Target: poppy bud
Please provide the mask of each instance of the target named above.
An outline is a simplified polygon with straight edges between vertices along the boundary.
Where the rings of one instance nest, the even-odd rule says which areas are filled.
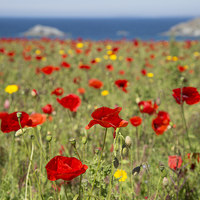
[[[100,151],[100,149],[98,148],[95,148],[94,150],[96,155],[97,154],[98,155]]]
[[[159,107],[161,103],[161,101],[160,97],[157,97],[156,102],[156,103]]]
[[[132,175],[137,176],[140,172],[140,166],[137,167],[132,170]]]
[[[184,79],[186,78],[182,77],[180,78],[181,82],[184,82],[186,80]]]
[[[119,161],[117,157],[115,157],[113,163],[115,168],[117,169],[119,165]]]
[[[82,143],[85,145],[87,142],[87,137],[82,137]]]
[[[83,187],[87,187],[88,185],[88,180],[87,179],[83,179],[82,182]]]
[[[136,97],[136,100],[135,100],[137,104],[140,102],[140,98],[138,97]]]
[[[159,168],[161,172],[166,168],[164,166],[161,162]]]
[[[22,114],[21,112],[17,112],[17,118],[21,118]]]
[[[31,93],[32,97],[36,97],[38,94],[36,90],[34,89],[30,91],[32,92]]]
[[[21,135],[26,132],[26,128],[22,128],[24,129],[18,129],[20,130],[16,131],[15,136],[16,137]]]
[[[76,144],[76,139],[73,137],[68,140],[71,142],[72,146],[74,146],[75,148]]]
[[[131,136],[126,136],[125,141],[126,145],[130,148],[132,143],[132,141],[130,137]]]
[[[33,135],[31,135],[31,140],[34,140],[35,136]]]
[[[52,138],[51,133],[49,132],[47,132],[46,139],[48,142],[51,142]]]
[[[123,145],[122,148],[122,156],[124,157],[128,156],[129,150],[127,146],[125,145]]]
[[[169,184],[169,182],[167,178],[165,177],[164,176],[163,183],[164,187],[167,187]]]
[[[42,130],[42,126],[41,125],[37,125],[37,130],[40,132]]]
[[[173,122],[172,122],[169,123],[172,128],[174,124]]]

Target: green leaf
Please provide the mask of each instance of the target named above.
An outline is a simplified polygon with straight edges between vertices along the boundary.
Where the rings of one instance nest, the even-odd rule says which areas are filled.
[[[79,196],[79,194],[78,194],[74,196],[73,200],[77,200]]]

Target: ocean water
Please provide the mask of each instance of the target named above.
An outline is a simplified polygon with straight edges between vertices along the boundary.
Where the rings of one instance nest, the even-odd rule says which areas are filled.
[[[26,31],[30,28],[38,24],[55,27],[64,32],[67,33],[67,38],[75,39],[79,37],[84,38],[82,39],[101,40],[107,39],[118,40],[124,38],[124,37],[130,40],[137,38],[144,40],[168,40],[171,38],[166,36],[162,36],[161,33],[167,31],[170,27],[182,22],[192,19],[188,17],[181,18],[0,18],[0,37],[22,37],[22,33]],[[196,39],[200,39],[200,38],[190,37],[176,37],[177,40]],[[119,34],[126,33],[122,35]]]

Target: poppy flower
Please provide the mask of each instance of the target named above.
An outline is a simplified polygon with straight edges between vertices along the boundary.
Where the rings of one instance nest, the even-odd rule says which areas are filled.
[[[187,158],[191,164],[190,167],[190,169],[194,170],[196,166],[195,162],[196,160],[199,164],[200,158],[200,153],[192,153],[192,157],[190,152],[189,154],[188,152],[187,157]]]
[[[128,81],[125,79],[122,80],[120,79],[115,81],[115,84],[118,88],[123,89],[121,90],[127,93],[128,91],[126,89],[128,85]]]
[[[59,68],[54,67],[49,65],[49,66],[44,67],[40,70],[45,74],[48,75],[53,74],[51,73],[55,70],[59,70]]]
[[[184,72],[186,69],[184,66],[178,65],[177,67],[180,72]]]
[[[47,174],[47,178],[51,181],[55,181],[59,179],[65,180],[69,181],[84,173],[85,173],[88,168],[88,166],[87,165],[83,165],[82,162],[74,157],[56,156],[50,160],[45,167],[46,169]]]
[[[101,88],[103,85],[103,84],[100,80],[93,78],[95,79],[90,79],[89,82],[89,86],[92,87],[96,88],[97,89]]]
[[[144,76],[146,76],[147,72],[144,68],[142,71],[141,69],[141,74]]]
[[[39,61],[42,60],[43,57],[38,55],[39,56],[35,56],[35,59]]]
[[[2,112],[0,112],[0,120],[1,120],[6,117],[7,117],[8,113],[4,111]]]
[[[138,104],[139,108],[141,113],[146,113],[150,115],[154,114],[158,108],[158,106],[154,101],[154,105],[153,103],[150,99],[149,101],[140,101]]]
[[[125,73],[125,71],[124,70],[120,70],[118,73],[121,75],[124,75]]]
[[[194,87],[183,87],[182,90],[182,104],[185,100],[186,104],[191,105],[199,103],[200,99],[200,95],[196,88]],[[173,94],[172,94],[178,104],[181,104],[181,88],[178,88],[173,90]]]
[[[95,59],[93,59],[92,61],[91,59],[91,64],[96,64],[97,63]]]
[[[176,169],[181,167],[182,163],[182,159],[181,156],[177,156],[175,155],[173,156],[168,156],[168,166],[172,169],[176,170]]]
[[[126,61],[130,63],[131,62],[133,61],[133,58],[129,57],[126,57]]]
[[[78,76],[74,78],[73,81],[75,84],[80,84],[81,80],[81,77]]]
[[[43,112],[47,114],[51,114],[53,112],[53,108],[51,104],[48,104],[43,107],[42,108]]]
[[[74,94],[70,94],[66,96],[61,99],[58,99],[57,97],[57,102],[61,104],[64,107],[70,109],[70,111],[75,112],[76,112],[79,107],[80,107],[81,103],[81,99],[79,98],[80,97]]]
[[[70,64],[64,61],[61,63],[61,67],[70,68],[71,67]]]
[[[157,135],[161,135],[167,130],[170,120],[169,114],[168,113],[163,111],[159,111],[157,116],[156,118],[152,120],[152,127],[153,129]]]
[[[81,69],[90,70],[92,68],[88,65],[82,65],[78,67]]]
[[[132,125],[136,127],[140,125],[142,123],[142,119],[140,117],[136,116],[133,117],[129,119],[129,120]]]
[[[46,120],[46,116],[47,115],[38,113],[34,113],[30,115],[29,118],[31,121],[32,119],[32,123],[31,127],[37,127],[35,126],[39,125],[43,124]]]
[[[17,116],[17,112],[12,112],[14,113],[9,114],[6,116],[2,118],[1,127],[1,131],[5,133],[8,133],[12,131],[16,131],[20,129],[20,128]],[[21,113],[22,113],[20,120],[21,127],[23,128],[27,125],[30,126],[32,125],[32,121],[29,119],[29,115],[26,113],[22,111]]]
[[[59,96],[63,94],[64,93],[64,89],[62,88],[57,88],[51,92],[52,96],[54,94],[57,96]]]
[[[91,114],[92,119],[93,118],[85,128],[86,130],[90,129],[93,125],[98,124],[103,127],[106,128],[113,127],[115,129],[121,127],[126,127],[128,124],[128,122],[122,119],[118,116],[120,111],[123,109],[121,107],[117,107],[114,109],[113,109],[106,107],[102,107],[97,109]]]
[[[85,89],[81,87],[77,89],[79,93],[79,94],[83,95],[85,93]]]
[[[110,64],[106,66],[106,69],[109,71],[113,71],[114,69],[114,67]]]

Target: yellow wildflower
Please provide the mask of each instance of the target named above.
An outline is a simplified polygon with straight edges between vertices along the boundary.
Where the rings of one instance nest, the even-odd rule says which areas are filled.
[[[9,93],[10,94],[11,94],[18,91],[18,86],[16,85],[9,85],[5,88],[5,92]]]
[[[107,52],[108,55],[112,55],[114,53],[110,50],[108,51]]]
[[[123,183],[127,178],[127,173],[123,170],[121,169],[120,171],[118,168],[114,175],[114,176],[117,180],[118,178],[120,182],[122,181]],[[119,179],[119,178],[120,178],[121,179]]]
[[[41,54],[41,51],[40,50],[36,50],[35,52],[37,55]]]
[[[82,48],[84,46],[83,43],[77,43],[76,46],[78,48]]]
[[[200,53],[199,52],[195,52],[192,54],[196,57],[200,56]]]
[[[108,58],[108,57],[109,56],[105,55],[103,56],[106,61]]]
[[[117,58],[118,57],[114,54],[110,55],[110,57],[111,60],[116,60]]]
[[[46,61],[48,59],[46,57],[42,57],[42,61]]]
[[[147,73],[147,76],[151,78],[155,76],[154,75],[153,73]]]
[[[72,54],[72,50],[70,48],[68,51],[68,54]]]
[[[187,69],[190,67],[188,65],[184,65],[184,68]]]
[[[62,55],[66,52],[63,50],[59,50],[59,54]]]
[[[106,48],[107,49],[109,50],[113,47],[111,45],[107,45]]]
[[[95,59],[96,62],[101,62],[101,58],[98,57],[96,58]]]
[[[178,57],[174,56],[172,58],[173,61],[178,61]]]
[[[102,97],[103,96],[106,96],[110,93],[106,90],[105,90],[101,92]]]
[[[171,57],[170,55],[166,57],[167,60],[171,60],[172,59],[172,55]]]

